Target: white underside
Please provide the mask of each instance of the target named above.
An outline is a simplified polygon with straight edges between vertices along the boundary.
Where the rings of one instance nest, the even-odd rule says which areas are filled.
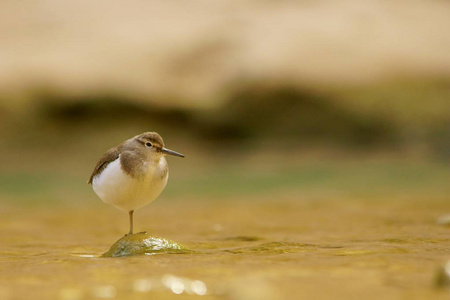
[[[162,179],[160,168],[166,166],[166,161],[164,157],[161,158],[159,164],[149,164],[147,174],[140,179],[136,179],[123,172],[120,163],[120,157],[112,162],[104,169],[102,173],[93,178],[92,186],[96,194],[100,197],[103,202],[110,204],[120,209],[128,211],[135,210],[149,204],[157,198],[166,186],[168,178],[168,171]]]

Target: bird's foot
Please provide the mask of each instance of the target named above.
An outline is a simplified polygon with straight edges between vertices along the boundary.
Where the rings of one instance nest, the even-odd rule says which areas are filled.
[[[147,231],[142,231],[137,233],[135,234],[147,234]],[[130,232],[124,235],[125,236],[133,235],[135,233]]]

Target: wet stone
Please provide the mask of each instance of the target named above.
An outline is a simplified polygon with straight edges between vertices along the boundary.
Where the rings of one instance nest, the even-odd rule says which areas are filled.
[[[444,265],[439,268],[436,274],[435,281],[435,286],[439,288],[450,288],[450,261],[447,261]]]
[[[100,257],[121,257],[125,256],[148,255],[156,254],[161,253],[186,253],[186,249],[178,243],[165,239],[153,236],[145,232],[138,233],[124,236],[113,244],[109,250]]]
[[[444,215],[440,217],[436,220],[436,223],[439,225],[447,226],[450,226],[450,215]]]

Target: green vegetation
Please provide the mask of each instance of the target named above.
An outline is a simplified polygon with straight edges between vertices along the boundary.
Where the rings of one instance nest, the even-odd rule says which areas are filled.
[[[213,201],[224,200],[232,200],[238,197],[274,197],[292,194],[307,198],[311,196],[336,198],[345,197],[359,197],[371,199],[382,196],[414,195],[415,197],[428,195],[444,197],[450,192],[448,181],[450,177],[450,169],[447,164],[437,163],[422,163],[406,161],[391,162],[362,160],[357,162],[349,160],[339,161],[305,162],[278,165],[267,170],[257,170],[258,166],[244,165],[229,166],[220,164],[203,167],[202,171],[192,172],[192,176],[184,175],[192,167],[192,163],[174,170],[168,186],[160,198],[170,200],[182,199],[186,197],[193,198],[209,198]],[[73,199],[79,204],[94,200],[99,201],[92,192],[90,186],[86,184],[86,178],[75,174],[66,175],[47,173],[28,173],[2,174],[0,178],[0,189],[4,200],[20,203],[67,203]]]

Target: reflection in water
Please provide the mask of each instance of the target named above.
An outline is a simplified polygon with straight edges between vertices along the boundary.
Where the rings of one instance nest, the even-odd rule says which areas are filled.
[[[111,285],[101,285],[103,286],[98,286],[93,289],[93,296],[98,298],[109,299],[115,298],[117,294],[117,291],[115,287]]]
[[[163,284],[168,288],[175,294],[182,294],[184,291],[188,294],[205,295],[207,291],[205,283],[199,280],[191,280],[186,278],[182,278],[171,275],[165,275],[162,279]]]
[[[163,280],[164,285],[168,288],[174,293],[176,294],[180,294],[184,292],[185,287],[182,281],[178,278],[174,276],[168,275],[164,277],[163,276],[162,282]]]
[[[145,293],[151,291],[153,284],[152,280],[148,279],[138,279],[134,281],[133,286],[133,290],[137,292]]]
[[[72,256],[84,258],[92,258],[97,257],[96,255],[90,254],[71,254]]]
[[[182,277],[178,277],[171,274],[166,274],[161,277],[147,278],[142,278],[134,280],[131,289],[133,293],[144,294],[153,292],[158,293],[162,293],[169,292],[178,295],[185,293],[189,295],[193,295],[202,296],[207,294],[207,286],[203,281]],[[118,288],[112,285],[99,285],[90,289],[90,292],[86,293],[81,289],[70,287],[62,288],[59,293],[59,299],[64,300],[76,300],[85,299],[88,294],[95,298],[104,299],[109,299],[120,298],[120,296]],[[124,287],[120,292],[129,291],[129,287]]]
[[[205,283],[199,280],[194,280],[191,284],[191,288],[194,293],[198,295],[205,295],[207,292],[207,288]]]
[[[182,277],[178,277],[171,274],[167,274],[159,278],[143,278],[135,280],[133,284],[133,291],[141,293],[146,293],[152,291],[158,291],[163,292],[168,290],[175,294],[180,294],[185,293],[193,295],[197,295],[202,296],[207,294],[207,289],[206,284],[202,281],[198,280],[194,280]]]

